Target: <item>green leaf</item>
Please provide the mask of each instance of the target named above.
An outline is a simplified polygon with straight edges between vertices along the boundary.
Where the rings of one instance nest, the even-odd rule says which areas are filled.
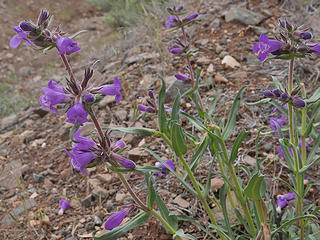
[[[211,163],[210,161],[210,166],[207,178],[207,181],[203,195],[204,198],[206,199],[208,195],[211,188],[211,180],[212,176],[213,168],[215,162],[214,160],[216,153],[212,158]]]
[[[119,238],[127,232],[147,222],[148,219],[150,215],[150,212],[144,212],[142,211],[139,213],[133,218],[128,222],[109,231],[102,236],[100,237],[95,237],[96,232],[93,233],[93,236],[94,240],[111,240]]]
[[[185,234],[183,230],[184,229],[180,229],[173,235],[173,239],[175,239],[177,235],[178,236],[184,238],[190,239],[192,240],[196,240],[198,239],[189,234]]]
[[[209,141],[208,137],[205,137],[200,145],[193,151],[195,152],[194,155],[193,155],[189,165],[191,170],[194,171],[199,165],[203,155],[208,146],[209,142]],[[187,172],[186,175],[185,174],[184,178],[185,180],[187,176]]]
[[[318,132],[318,137],[315,139],[314,144],[308,156],[307,162],[309,163],[312,162],[313,159],[316,153],[319,149],[320,143],[320,135]]]
[[[320,100],[320,88],[317,88],[317,89],[314,93],[310,98],[305,101],[308,103],[312,103],[316,102]]]
[[[198,112],[201,119],[204,119],[205,114],[201,108],[199,103],[198,98],[200,98],[200,96],[198,92],[199,91],[195,91],[192,95],[192,99],[196,107]]]
[[[223,228],[219,226],[211,224],[210,223],[209,227],[214,229],[226,238],[226,239],[231,240],[233,239],[231,238],[225,233]]]
[[[149,173],[145,173],[145,177],[148,188],[147,204],[149,208],[149,209],[153,209],[153,204],[156,198],[156,194],[151,177]]]
[[[155,191],[156,195],[155,200],[158,208],[162,217],[166,220],[173,229],[176,230],[178,229],[178,219],[176,215],[172,215],[165,204],[161,197]],[[166,229],[168,233],[173,234],[167,229]]]
[[[174,150],[178,156],[181,156],[187,152],[187,144],[185,138],[183,134],[183,131],[180,125],[176,123],[173,123],[171,129],[171,134],[172,146]]]
[[[88,31],[86,30],[81,30],[77,32],[70,36],[68,37],[71,39],[75,38],[76,37],[80,34]]]
[[[223,132],[222,135],[223,140],[227,140],[234,129],[235,126],[236,116],[237,115],[240,104],[240,102],[242,98],[246,87],[242,87],[236,96],[231,108],[230,111],[228,118],[227,123]]]
[[[144,173],[155,172],[160,172],[161,170],[161,168],[159,167],[147,165],[143,166],[138,166],[133,170]]]
[[[272,76],[273,81],[275,86],[275,88],[280,89],[283,91],[285,91],[285,89],[279,80],[274,76]]]
[[[300,196],[299,195],[296,191],[289,183],[282,179],[277,177],[273,178],[272,181],[273,181],[277,180],[281,182],[287,186],[291,192],[294,192],[296,196]]]
[[[237,137],[234,143],[231,153],[229,161],[229,164],[233,164],[233,163],[236,159],[238,154],[238,150],[241,144],[248,134],[249,133],[245,130],[242,130],[238,136]]]
[[[300,175],[301,174],[305,172],[310,169],[310,168],[316,164],[320,161],[320,157],[317,158],[317,159],[313,161],[309,164],[304,166],[304,167],[299,170]]]
[[[177,88],[177,95],[174,101],[172,109],[171,117],[171,121],[179,121],[180,105],[181,99],[181,95],[179,90]]]
[[[212,115],[214,111],[216,106],[219,99],[219,95],[217,94],[214,99],[210,104],[210,106],[208,110],[208,115],[210,116]]]
[[[72,128],[70,130],[69,137],[72,142],[76,142],[76,143],[78,142],[74,141],[74,134],[80,127],[80,125],[74,124]]]
[[[260,200],[262,199],[261,194],[261,188],[263,184],[264,179],[264,175],[258,172],[251,177],[248,184],[244,190],[244,193],[248,198],[256,200]]]
[[[256,102],[246,102],[245,104],[248,106],[254,106],[264,104],[270,102],[271,99],[269,98],[264,98]]]
[[[314,215],[308,214],[309,215],[300,216],[293,218],[283,223],[280,227],[273,231],[272,230],[271,236],[272,236],[276,233],[288,227],[293,224],[297,221],[304,219],[309,219],[311,218],[316,219],[318,218]]]
[[[164,106],[165,97],[166,89],[165,82],[163,78],[161,76],[162,86],[158,96],[159,107],[158,120],[158,127],[160,132],[162,133],[166,133],[167,131],[167,125],[166,114]]]
[[[137,134],[145,136],[151,136],[155,134],[157,132],[153,129],[140,127],[127,127],[129,128],[123,127],[108,127],[107,129],[114,131],[118,131],[130,134]]]
[[[228,188],[227,184],[224,184],[222,188],[220,190],[219,197],[221,206],[223,213],[225,223],[228,230],[228,234],[233,240],[234,238],[233,233],[231,229],[231,226],[229,220],[227,208],[226,199]]]

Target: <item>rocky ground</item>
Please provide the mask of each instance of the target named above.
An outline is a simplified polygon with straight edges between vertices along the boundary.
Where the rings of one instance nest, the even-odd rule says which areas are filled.
[[[165,12],[159,21],[160,27],[152,31],[150,26],[140,26],[127,30],[125,35],[111,29],[104,21],[104,12],[80,0],[59,1],[17,0],[1,0],[0,5],[0,22],[3,28],[0,34],[0,82],[1,104],[11,98],[18,99],[13,104],[20,108],[16,112],[0,120],[0,220],[0,239],[63,239],[72,240],[89,238],[94,230],[101,230],[106,219],[121,206],[132,201],[121,185],[120,180],[101,165],[88,170],[88,176],[73,172],[64,149],[70,149],[69,132],[71,125],[66,123],[66,114],[55,115],[41,109],[36,100],[41,94],[41,86],[45,86],[49,80],[63,81],[65,73],[56,52],[52,51],[45,55],[21,45],[18,49],[9,49],[8,42],[14,34],[11,28],[24,19],[36,19],[39,9],[44,6],[55,15],[55,23],[62,23],[62,29],[70,33],[83,29],[89,30],[76,39],[82,50],[71,57],[71,63],[77,76],[81,76],[85,67],[94,64],[96,80],[102,83],[111,82],[114,76],[118,76],[123,84],[123,100],[117,105],[111,97],[102,98],[97,107],[100,121],[107,126],[143,126],[156,129],[156,120],[148,115],[137,118],[133,110],[135,101],[143,102],[149,88],[159,92],[160,82],[158,73],[163,75],[168,86],[167,101],[174,98],[176,86],[182,88],[172,75],[184,69],[184,63],[178,58],[168,54],[168,47],[179,34],[170,32],[164,28]],[[301,2],[293,0],[279,1],[233,1],[191,1],[185,7],[191,12],[198,12],[200,16],[194,25],[187,27],[188,34],[199,51],[198,57],[193,59],[193,66],[203,68],[201,93],[202,97],[220,95],[216,116],[225,116],[238,90],[243,86],[247,86],[243,102],[252,102],[261,99],[263,90],[272,86],[271,74],[284,83],[286,76],[286,63],[282,61],[267,62],[263,66],[253,54],[251,49],[261,33],[270,35],[274,30],[279,17],[285,17],[297,23],[309,24],[318,41],[320,36],[320,17],[316,1]],[[242,103],[237,119],[238,124],[233,137],[243,128],[247,129],[250,135],[240,152],[239,162],[252,167],[255,163],[253,157],[255,153],[254,140],[260,127],[269,125],[269,117],[275,114],[270,106],[249,107]],[[159,178],[155,179],[157,189],[173,211],[186,213],[200,221],[205,221],[200,205],[182,188],[174,177],[170,175],[165,179]],[[111,136],[115,139],[123,138],[128,145],[127,156],[140,165],[152,165],[157,161],[146,153],[141,151],[140,147],[147,147],[168,158],[168,152],[164,143],[152,137],[145,138],[113,132]],[[264,173],[269,176],[285,177],[286,171],[279,162],[279,157],[276,151],[276,139],[266,135],[259,146],[259,155],[268,158]],[[295,70],[296,76],[306,83],[310,94],[319,86],[320,58],[300,60]],[[122,239],[171,239],[153,218],[148,223],[130,232]],[[140,197],[144,198],[147,190],[142,175],[132,173],[125,175]],[[72,207],[62,216],[58,215],[60,198],[68,200]],[[307,200],[319,205],[319,186],[315,184]],[[200,239],[206,238],[197,228],[186,224],[181,227]],[[182,100],[182,109],[192,113],[194,107],[188,100]],[[208,155],[198,170],[199,176],[207,173]],[[90,135],[94,124],[88,123],[83,128],[84,135]],[[218,188],[220,180],[215,175],[219,169],[215,169],[212,187]],[[319,173],[318,169],[312,169],[308,177],[315,179]],[[273,185],[273,194],[281,193],[281,185]]]

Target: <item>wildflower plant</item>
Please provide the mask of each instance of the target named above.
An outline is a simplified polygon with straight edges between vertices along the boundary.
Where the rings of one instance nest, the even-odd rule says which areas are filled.
[[[111,171],[115,172],[134,201],[110,216],[103,226],[107,232],[99,236],[94,232],[92,236],[96,239],[116,239],[132,229],[145,223],[152,216],[158,220],[167,232],[175,239],[197,239],[179,227],[179,223],[185,221],[196,226],[213,239],[270,239],[275,237],[279,239],[295,239],[316,238],[314,229],[320,229],[316,223],[309,224],[316,216],[318,209],[312,206],[305,206],[303,201],[311,185],[304,186],[304,177],[307,170],[317,163],[320,159],[314,159],[320,144],[320,136],[316,129],[315,117],[320,109],[319,103],[320,93],[319,89],[308,99],[303,84],[295,86],[293,80],[293,69],[294,59],[319,54],[319,44],[311,42],[312,34],[285,21],[279,22],[280,32],[275,41],[262,34],[258,43],[254,45],[253,50],[262,62],[271,55],[275,58],[289,60],[289,71],[288,86],[284,87],[275,79],[276,87],[272,90],[267,90],[263,93],[267,98],[252,105],[270,102],[282,113],[282,117],[271,119],[270,125],[277,134],[280,146],[290,171],[290,182],[276,178],[288,187],[288,192],[277,196],[271,196],[267,191],[265,177],[262,173],[261,166],[265,160],[258,157],[259,132],[256,141],[256,166],[253,170],[243,167],[248,177],[246,184],[238,175],[239,168],[235,166],[239,148],[249,133],[245,130],[240,131],[228,150],[231,135],[234,131],[236,123],[236,116],[246,87],[242,87],[235,97],[226,121],[216,120],[215,107],[220,98],[217,94],[214,99],[203,99],[198,88],[202,69],[193,70],[191,59],[196,56],[196,51],[191,48],[192,44],[186,33],[187,26],[194,23],[198,17],[197,13],[188,14],[184,6],[166,8],[169,14],[165,25],[169,31],[181,31],[181,38],[175,39],[173,44],[167,48],[169,52],[186,60],[186,72],[173,75],[180,81],[191,83],[191,88],[182,95],[178,92],[173,102],[169,106],[165,104],[166,85],[162,77],[162,86],[158,95],[149,89],[147,103],[136,106],[139,110],[156,118],[158,123],[157,129],[138,127],[102,127],[97,118],[94,107],[97,100],[97,95],[108,95],[115,96],[115,102],[119,103],[122,98],[121,90],[122,86],[120,79],[114,78],[114,84],[96,86],[92,80],[94,71],[90,68],[85,69],[82,80],[76,79],[68,60],[68,56],[81,50],[74,38],[79,32],[69,37],[58,28],[50,29],[51,17],[48,11],[42,10],[36,24],[25,20],[13,29],[18,33],[10,40],[10,46],[16,48],[22,40],[29,46],[46,51],[56,49],[69,75],[65,84],[50,81],[47,87],[42,88],[43,95],[39,98],[40,105],[55,114],[59,113],[57,105],[62,104],[66,111],[67,121],[73,125],[70,134],[72,145],[72,151],[65,150],[73,169],[81,174],[86,174],[86,166],[91,163],[103,164]],[[209,221],[200,223],[187,214],[177,214],[170,210],[154,187],[157,177],[164,178],[171,173],[176,177],[180,183],[200,204]],[[163,139],[170,152],[170,160],[164,161],[162,156],[149,149],[145,148],[157,161],[156,166],[139,166],[133,161],[125,157],[122,151],[126,145],[123,140],[113,141],[110,137],[111,130]],[[124,176],[127,171],[145,175],[145,182],[148,190],[146,200],[142,200],[134,191]],[[208,176],[202,176],[204,184],[194,175],[204,158],[205,151],[211,154]],[[211,188],[211,180],[215,164],[219,169],[219,175],[223,178],[224,183],[217,198]],[[95,124],[96,136],[89,138],[81,136],[81,127],[90,120]],[[194,104],[196,113],[192,115],[180,109],[181,98],[189,99]],[[61,214],[69,207],[69,202],[60,200]],[[307,137],[313,139],[311,150],[307,153]],[[219,209],[223,214],[223,220],[218,220],[215,212]],[[290,210],[288,204],[295,204],[297,212]],[[189,125],[196,129],[196,133],[187,131]],[[289,130],[289,139],[286,133],[286,124]],[[191,159],[186,159],[187,155],[192,155]],[[131,219],[122,224],[125,218]],[[187,125],[183,125],[182,118]]]

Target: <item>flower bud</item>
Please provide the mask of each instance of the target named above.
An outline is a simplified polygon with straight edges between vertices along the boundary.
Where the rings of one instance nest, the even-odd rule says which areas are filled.
[[[312,34],[309,32],[302,32],[300,35],[302,39],[307,40],[312,38]]]
[[[114,142],[112,143],[111,146],[112,151],[118,151],[122,149],[126,146],[125,142],[121,140],[118,140],[120,141]]]
[[[298,108],[302,108],[306,106],[306,102],[304,100],[297,98],[296,97],[293,101],[294,106]]]
[[[175,78],[179,80],[184,81],[188,80],[190,78],[186,75],[182,74],[174,74]]]
[[[184,22],[188,22],[192,20],[193,20],[198,17],[198,13],[194,13],[184,18],[183,19],[182,21]]]
[[[110,216],[104,225],[104,228],[107,230],[111,230],[120,225],[124,219],[129,213],[130,212],[134,209],[134,205],[132,204],[127,207]]]
[[[274,98],[276,96],[272,91],[268,90],[264,91],[264,96],[270,98]]]
[[[285,92],[281,94],[281,100],[284,101],[288,101],[290,98],[290,96],[286,93]]]
[[[183,5],[179,5],[176,9],[177,12],[179,12],[183,10],[184,8],[184,6]]]
[[[279,24],[278,22],[279,27],[284,28],[286,28],[286,20],[279,20]]]
[[[40,13],[37,21],[37,25],[39,26],[44,25],[44,28],[47,28],[49,23],[49,12],[47,10],[43,9],[42,9]]]
[[[148,96],[152,99],[154,99],[154,94],[152,90],[148,90]]]
[[[111,153],[110,156],[112,158],[115,160],[121,165],[125,168],[128,169],[134,169],[136,168],[136,164],[133,161],[126,158],[120,155],[115,153]]]
[[[151,112],[149,113],[154,112],[154,109],[151,107],[140,104],[138,104],[137,107],[140,111],[145,112]]]
[[[283,92],[279,89],[274,89],[272,92],[274,93],[276,97],[280,97],[282,93]]]
[[[22,21],[19,25],[22,30],[28,32],[32,32],[36,31],[36,27],[33,23],[26,21]]]
[[[95,96],[93,94],[89,93],[84,96],[84,101],[87,103],[91,103],[95,101]]]

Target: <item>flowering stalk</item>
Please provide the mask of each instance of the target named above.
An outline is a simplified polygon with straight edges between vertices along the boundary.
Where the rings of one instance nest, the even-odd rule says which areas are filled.
[[[306,138],[305,133],[306,129],[307,113],[307,109],[305,108],[302,109],[301,124],[301,146],[302,164],[303,165],[302,168],[306,163],[307,156],[306,147]],[[303,83],[301,83],[301,89],[302,95],[304,99],[306,98],[306,94],[305,87]]]

